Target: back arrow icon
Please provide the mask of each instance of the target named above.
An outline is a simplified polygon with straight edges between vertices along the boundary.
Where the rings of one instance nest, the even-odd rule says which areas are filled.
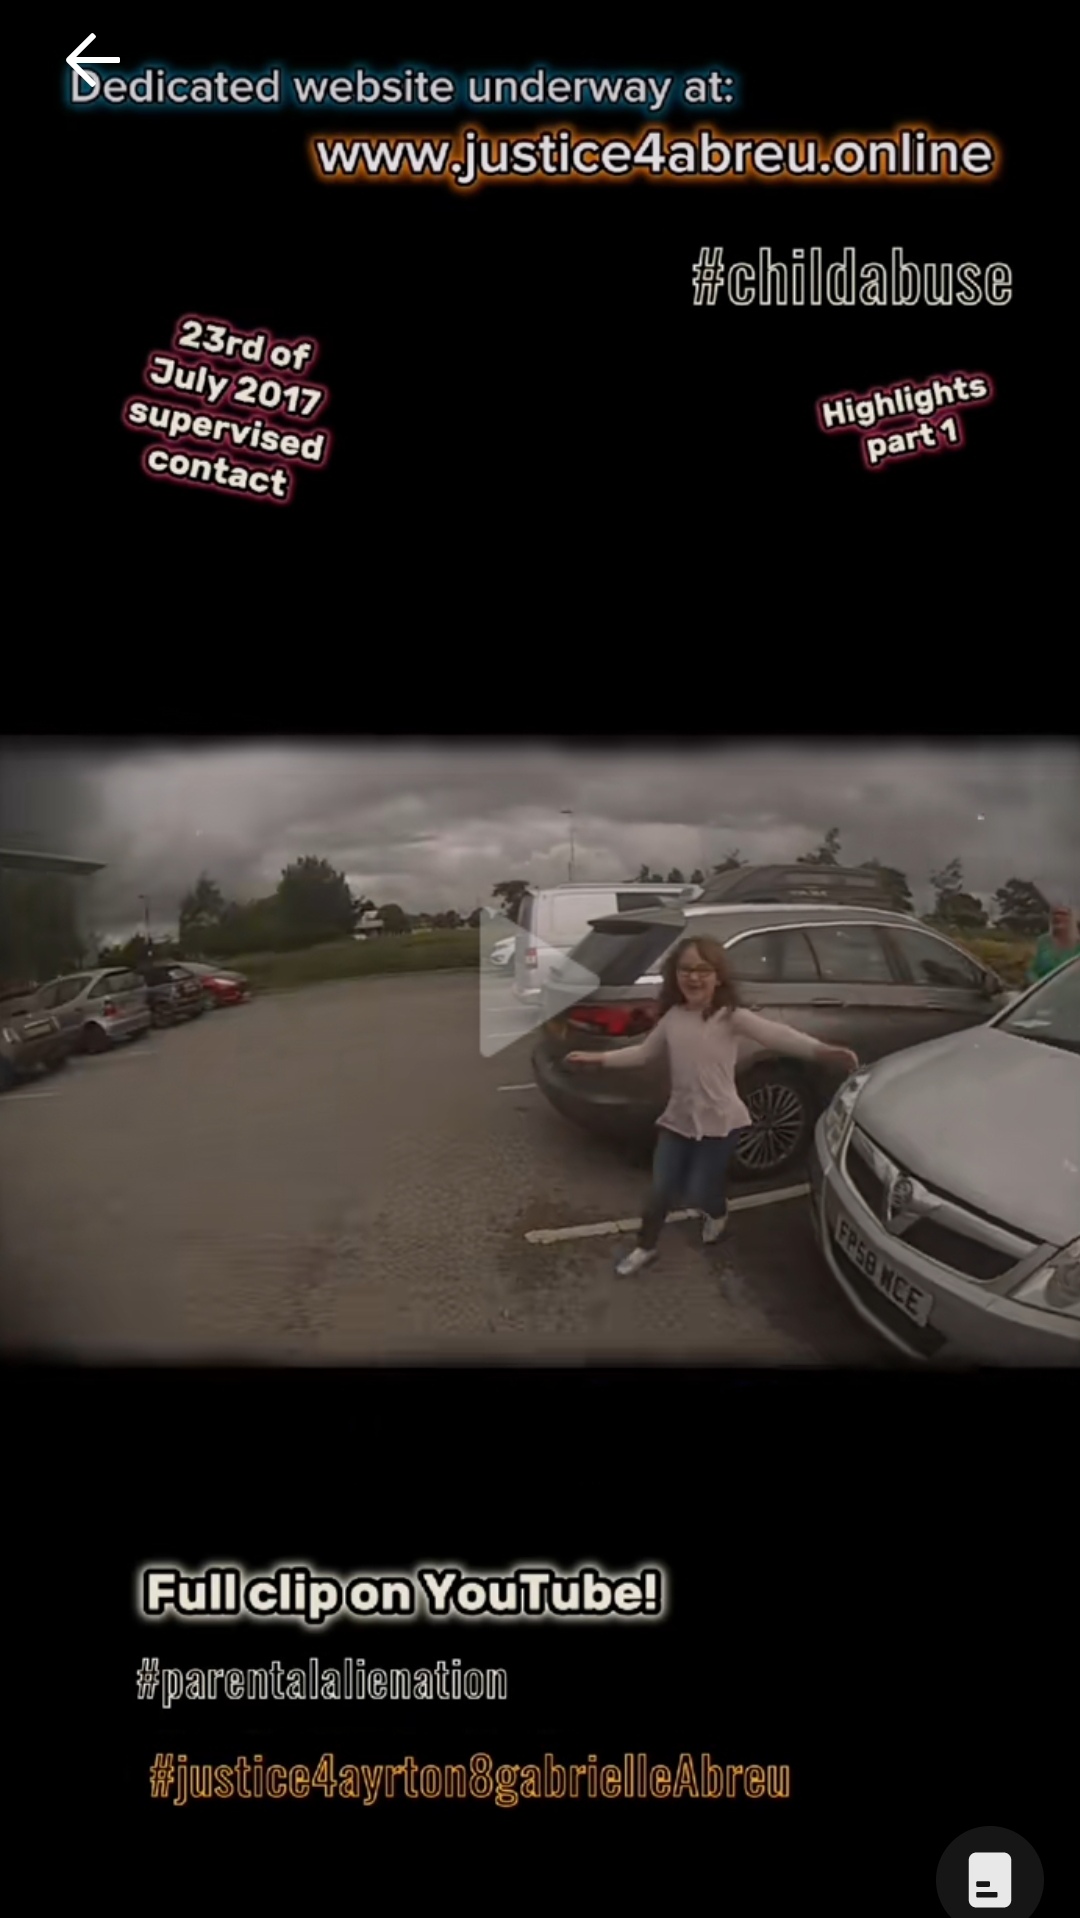
[[[96,64],[120,64],[119,56],[86,56],[86,60],[81,60],[86,48],[96,40],[96,35],[92,33],[67,57],[66,63],[77,77],[93,87],[96,91],[100,89],[100,80],[86,68]]]

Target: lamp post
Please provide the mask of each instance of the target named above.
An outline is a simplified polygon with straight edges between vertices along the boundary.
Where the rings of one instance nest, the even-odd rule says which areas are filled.
[[[569,819],[569,832],[570,850],[568,866],[568,880],[571,885],[574,881],[575,861],[575,842],[574,817],[572,809],[561,808],[562,815]]]
[[[144,907],[145,940],[148,957],[152,949],[152,943],[150,927],[150,901],[147,895],[138,895]]]

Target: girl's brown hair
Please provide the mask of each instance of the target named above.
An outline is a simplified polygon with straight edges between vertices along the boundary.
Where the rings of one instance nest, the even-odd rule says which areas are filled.
[[[706,937],[684,938],[666,960],[662,968],[663,984],[659,1004],[659,1016],[686,1002],[676,973],[686,954],[692,950],[699,954],[702,962],[712,968],[716,975],[716,983],[710,1000],[703,1009],[702,1018],[707,1018],[720,1011],[733,1009],[740,1003],[725,950],[717,941]]]

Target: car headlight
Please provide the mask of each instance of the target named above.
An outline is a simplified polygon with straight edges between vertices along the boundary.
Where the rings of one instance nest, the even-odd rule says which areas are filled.
[[[1080,1239],[1076,1239],[1060,1251],[1020,1287],[1015,1296],[1018,1301],[1052,1312],[1080,1318]]]
[[[851,1123],[856,1103],[869,1076],[869,1072],[863,1069],[849,1077],[839,1089],[827,1109],[824,1120],[824,1137],[828,1152],[833,1159],[837,1157]]]

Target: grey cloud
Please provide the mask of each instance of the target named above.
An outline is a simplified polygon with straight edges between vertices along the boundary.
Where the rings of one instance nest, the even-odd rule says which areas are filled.
[[[714,863],[735,847],[753,861],[791,858],[813,847],[833,824],[840,828],[844,858],[878,857],[907,871],[918,897],[926,897],[929,873],[953,855],[962,858],[969,889],[986,895],[1011,875],[1034,878],[1048,892],[1079,895],[1076,820],[1080,815],[1080,754],[1065,744],[998,741],[886,744],[858,741],[723,743],[710,747],[564,749],[554,745],[435,740],[380,744],[163,745],[143,753],[73,742],[39,749],[9,744],[0,761],[0,842],[104,859],[109,867],[95,883],[95,921],[112,931],[136,924],[139,893],[149,893],[158,925],[174,924],[180,897],[203,868],[236,897],[266,892],[287,862],[307,852],[326,857],[368,895],[413,909],[471,908],[497,880],[519,876],[555,884],[567,876],[569,823],[560,809],[573,808],[578,878],[625,878],[643,862],[664,870]]]

